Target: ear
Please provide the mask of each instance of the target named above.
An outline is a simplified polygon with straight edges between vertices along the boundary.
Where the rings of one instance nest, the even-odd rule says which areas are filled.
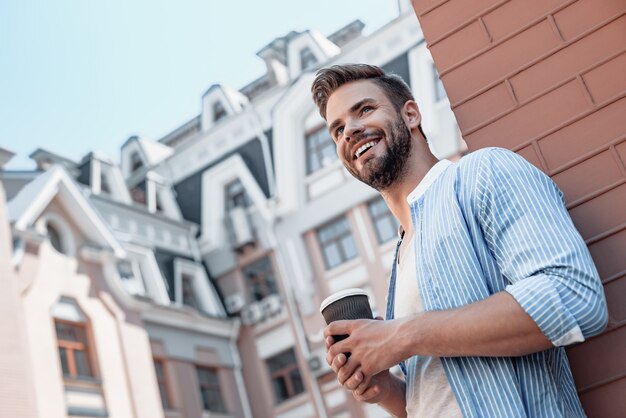
[[[412,100],[408,100],[404,105],[401,112],[402,116],[410,131],[417,130],[421,122],[421,114],[418,107],[417,103]]]

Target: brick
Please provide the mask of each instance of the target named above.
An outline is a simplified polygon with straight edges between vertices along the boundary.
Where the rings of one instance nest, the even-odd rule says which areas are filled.
[[[519,100],[523,102],[564,80],[574,77],[583,70],[612,55],[626,44],[624,26],[626,22],[626,18],[617,20],[584,38],[572,44],[519,73],[510,79]],[[625,77],[620,77],[623,81]]]
[[[611,320],[617,323],[621,323],[626,321],[626,303],[623,302],[626,301],[626,274],[625,277],[612,281],[604,286],[607,303]]]
[[[571,82],[535,100],[473,133],[464,135],[467,142],[474,148],[481,148],[487,146],[499,146],[507,148],[514,148],[526,141],[537,136],[563,122],[584,111],[588,105],[577,82]]]
[[[587,73],[583,77],[586,85],[590,92],[592,97],[596,103],[601,103],[618,95],[626,92],[626,53],[623,53],[614,59]],[[622,33],[626,34],[626,18],[623,20]],[[622,45],[626,45],[626,35],[621,40]]]
[[[453,109],[457,119],[457,122],[462,129],[468,129],[493,117],[503,112],[514,108],[515,104],[505,84],[506,83],[502,83],[489,90],[473,99],[458,106]]]
[[[491,83],[511,73],[559,45],[559,41],[547,21],[543,21],[518,35],[480,55],[458,68],[448,73],[442,74],[442,79],[445,84],[451,103],[455,103],[465,98]]]
[[[622,174],[619,169],[611,152],[607,150],[560,173],[552,177],[553,179],[565,194],[568,203],[584,197],[623,178]]]
[[[484,29],[476,19],[473,23],[459,31],[430,46],[431,53],[438,67],[442,71],[470,56],[489,45],[490,43]]]
[[[567,352],[575,379],[578,388],[585,388],[626,371],[626,356],[623,355],[623,347],[626,347],[626,328],[608,333],[571,348]],[[597,353],[602,353],[602,356],[598,356]]]
[[[616,145],[616,150],[620,158],[622,166],[626,169],[626,141],[622,141],[621,143]]]
[[[612,17],[618,16],[626,11],[626,3],[622,0],[581,0],[554,14],[555,21],[562,35],[566,41],[571,39],[579,35]]]
[[[544,169],[535,151],[533,146],[531,145],[525,147],[518,151],[516,152],[536,167],[543,171]]]
[[[420,22],[424,33],[427,39],[432,40],[439,39],[440,37],[476,16],[482,11],[499,2],[499,0],[474,0],[470,1],[464,0],[452,0],[445,3],[428,13],[420,16]]]
[[[608,385],[603,385],[598,388],[580,395],[581,402],[586,413],[589,418],[623,418],[623,414],[626,409],[626,398],[623,393],[626,393],[626,376]]]
[[[624,250],[626,247],[626,230],[622,230],[590,245],[589,250],[596,265],[600,277],[604,280],[619,274],[626,272],[626,258],[624,255]]]
[[[565,0],[511,0],[506,2],[501,6],[485,15],[483,18],[490,34],[495,42],[516,31],[536,19],[546,15],[560,5],[567,2]]]
[[[447,0],[412,0],[412,4],[415,11],[418,16],[424,13],[424,11],[429,9],[432,7],[442,3]]]
[[[624,119],[626,112],[626,99],[622,99],[595,112],[584,118],[579,120],[540,140],[539,146],[550,170],[554,169],[573,160],[577,157],[593,150],[623,135],[626,130]]]
[[[626,222],[626,210],[624,210],[624,203],[626,200],[626,184],[621,185],[581,205],[574,208],[569,211],[571,217],[582,237],[586,240],[608,231]]]

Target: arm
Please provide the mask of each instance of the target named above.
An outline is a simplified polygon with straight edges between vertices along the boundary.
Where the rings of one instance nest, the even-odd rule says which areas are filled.
[[[394,376],[387,369],[371,377],[371,379],[364,380],[364,375],[358,371],[351,380],[340,382],[346,389],[350,390],[357,401],[377,404],[396,418],[406,418],[406,386],[404,381]],[[339,354],[330,365],[335,372],[339,371],[346,361],[346,356],[343,354]],[[332,337],[327,337],[326,342],[327,348],[334,343]]]
[[[327,335],[350,334],[349,338],[332,346],[328,356],[350,351],[352,355],[338,376],[340,380],[349,378],[359,367],[367,377],[413,355],[456,356],[515,356],[543,350],[555,345],[564,345],[579,341],[602,330],[608,320],[602,287],[586,247],[564,208],[560,193],[551,180],[515,154],[501,150],[488,150],[474,158],[482,158],[471,200],[486,241],[497,262],[501,272],[509,281],[506,291],[495,294],[482,301],[452,310],[428,312],[412,317],[381,323],[365,321],[339,321],[326,328]]]
[[[350,334],[349,338],[334,344],[328,350],[327,361],[349,351],[351,355],[346,364],[338,370],[338,379],[343,385],[358,369],[366,376],[371,376],[415,355],[444,357],[467,356],[518,356],[547,349],[553,346],[533,320],[507,292],[501,292],[484,300],[452,310],[425,312],[413,316],[384,322],[367,320],[337,321],[330,324],[325,330],[326,335]]]

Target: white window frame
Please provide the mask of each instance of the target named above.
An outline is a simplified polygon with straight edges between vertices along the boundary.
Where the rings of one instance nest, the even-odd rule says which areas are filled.
[[[47,232],[48,224],[50,224],[58,231],[62,249],[60,253],[69,257],[76,257],[76,241],[72,229],[67,221],[59,214],[52,211],[50,211],[43,214],[37,222],[36,225],[36,230],[41,234],[47,236]]]
[[[209,285],[208,277],[204,268],[201,264],[186,259],[176,258],[174,261],[174,283],[175,287],[174,291],[176,307],[183,307],[182,292],[182,281],[184,275],[192,277],[193,283],[193,290],[195,294],[201,310],[206,313],[217,316],[227,316],[224,308],[219,301],[214,289]]]
[[[253,207],[269,225],[273,215],[268,208],[267,199],[240,155],[236,154],[215,167],[202,173],[201,229],[202,233],[200,240],[203,247],[203,252],[209,252],[213,250],[223,248],[227,238],[227,232],[224,226],[224,219],[226,215],[225,206],[225,186],[239,177],[252,203],[251,208]]]
[[[124,247],[127,253],[126,261],[137,264],[133,268],[134,271],[138,271],[140,275],[136,276],[136,280],[141,280],[142,286],[145,291],[144,295],[151,298],[156,302],[163,305],[169,305],[171,302],[169,298],[167,287],[153,252],[149,249],[130,244],[125,244]],[[115,272],[121,284],[123,282],[115,265]]]

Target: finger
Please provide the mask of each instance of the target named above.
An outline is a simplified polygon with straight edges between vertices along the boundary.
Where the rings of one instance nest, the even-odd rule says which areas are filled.
[[[338,378],[342,384],[349,379],[356,373],[360,365],[352,356],[351,358],[347,359],[346,363],[338,370],[337,374]],[[361,371],[361,376],[358,381],[359,384],[365,376]]]
[[[340,370],[345,364],[347,360],[346,356],[343,354],[339,354],[331,361],[330,366],[337,375]]]
[[[351,323],[355,321],[345,320],[339,320],[333,322],[327,326],[324,330],[324,336],[326,337],[334,335],[338,335],[349,334],[352,327]]]
[[[354,390],[357,394],[362,395],[369,389],[371,381],[371,378],[364,378],[358,385]],[[358,372],[356,373],[360,373],[362,372]],[[373,385],[371,386],[375,386],[377,385]]]
[[[381,389],[379,385],[375,384],[366,388],[366,390],[362,393],[356,392],[358,391],[353,391],[353,395],[357,401],[367,401],[377,396],[381,393]]]
[[[363,373],[359,371],[356,371],[353,375],[349,376],[350,377],[346,380],[345,380],[343,384],[344,388],[351,390],[355,390],[363,381],[364,377]]]
[[[325,338],[326,351],[327,349],[335,343],[334,338],[331,336],[329,336]]]
[[[335,343],[330,347],[329,348],[327,352],[327,355],[329,355],[333,358],[338,355],[342,353],[347,353],[351,352],[350,346],[351,342],[349,338],[345,339]]]
[[[328,352],[327,351],[326,358],[327,363],[332,369],[333,365],[333,362],[336,362],[338,357],[341,359],[341,364],[338,363],[340,367],[344,364],[348,357],[343,353],[335,354]]]

